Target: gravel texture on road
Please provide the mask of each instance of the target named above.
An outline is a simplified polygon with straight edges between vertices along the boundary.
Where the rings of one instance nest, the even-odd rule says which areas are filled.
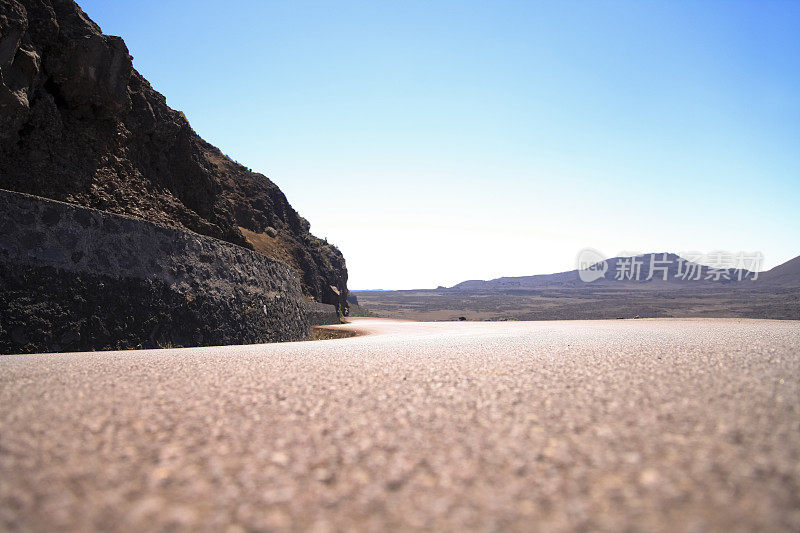
[[[315,531],[460,530],[800,531],[800,322],[714,319],[476,323],[423,323],[360,319],[347,326],[367,335],[336,340],[248,346],[0,357],[0,529],[30,531],[311,530]]]

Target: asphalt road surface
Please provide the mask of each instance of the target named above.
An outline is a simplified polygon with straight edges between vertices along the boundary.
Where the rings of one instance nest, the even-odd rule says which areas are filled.
[[[414,323],[363,319],[351,325],[368,336],[314,342],[208,348],[0,357],[0,529],[33,531],[288,530],[339,531],[432,530],[800,531],[800,322],[713,319],[476,323]]]

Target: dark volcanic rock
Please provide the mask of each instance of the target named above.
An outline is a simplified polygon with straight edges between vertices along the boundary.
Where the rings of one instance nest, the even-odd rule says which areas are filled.
[[[157,279],[142,279],[93,274],[86,272],[67,272],[47,266],[21,265],[8,266],[0,261],[0,291],[3,295],[0,305],[0,354],[42,352],[81,351],[244,344],[299,340],[308,336],[307,327],[285,322],[286,317],[298,316],[297,301],[285,299],[275,301],[269,315],[261,312],[261,300],[251,295],[237,295],[235,300],[224,300],[202,293],[183,293]]]
[[[240,246],[177,228],[169,228],[143,220],[53,201],[30,195],[0,190],[0,307],[0,353],[78,351],[120,348],[213,345],[305,340],[309,333],[309,305],[315,305],[314,321],[338,322],[335,306],[304,300],[297,275],[288,266]]]
[[[0,187],[184,228],[249,248],[282,261],[298,271],[305,294],[347,311],[347,273],[344,259],[338,249],[310,235],[308,222],[296,213],[278,187],[266,177],[237,164],[195,134],[182,113],[167,106],[165,99],[132,67],[132,59],[121,37],[106,36],[71,0],[0,0]],[[245,228],[257,236],[268,232],[277,245],[271,247],[253,246],[254,239],[246,239],[240,228]]]

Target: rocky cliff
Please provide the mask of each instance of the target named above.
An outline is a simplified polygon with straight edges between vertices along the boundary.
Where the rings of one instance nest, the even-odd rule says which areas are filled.
[[[308,222],[293,209],[279,188],[265,176],[241,166],[204,141],[193,131],[183,114],[168,107],[165,100],[132,66],[132,58],[121,38],[105,35],[72,0],[0,0],[0,187],[180,228],[249,248],[288,265],[298,273],[304,294],[317,301],[331,304],[347,312],[347,273],[344,259],[337,248],[311,235]]]

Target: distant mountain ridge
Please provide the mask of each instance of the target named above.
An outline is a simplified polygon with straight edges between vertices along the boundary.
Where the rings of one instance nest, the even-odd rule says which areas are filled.
[[[765,272],[760,274],[760,279],[766,284],[777,286],[791,286],[793,287],[800,286],[800,255]]]
[[[755,274],[747,270],[719,269],[686,260],[675,254],[658,253],[629,257],[617,257],[606,260],[604,268],[597,269],[598,264],[593,258],[581,262],[585,279],[599,278],[589,282],[582,280],[578,270],[545,275],[506,277],[486,281],[474,280],[462,282],[450,288],[388,291],[354,291],[361,307],[380,317],[416,320],[587,320],[641,318],[745,318],[800,320],[800,256],[770,270]],[[634,274],[638,267],[639,279]]]
[[[546,288],[578,288],[582,286],[654,289],[676,289],[722,285],[758,286],[779,284],[800,286],[800,256],[765,272],[752,272],[746,269],[719,268],[690,261],[674,253],[651,253],[628,257],[614,257],[606,260],[607,269],[602,277],[589,282],[583,280],[578,270],[548,274],[498,278],[491,280],[470,280],[459,283],[445,290],[456,291],[479,291],[532,290]]]

